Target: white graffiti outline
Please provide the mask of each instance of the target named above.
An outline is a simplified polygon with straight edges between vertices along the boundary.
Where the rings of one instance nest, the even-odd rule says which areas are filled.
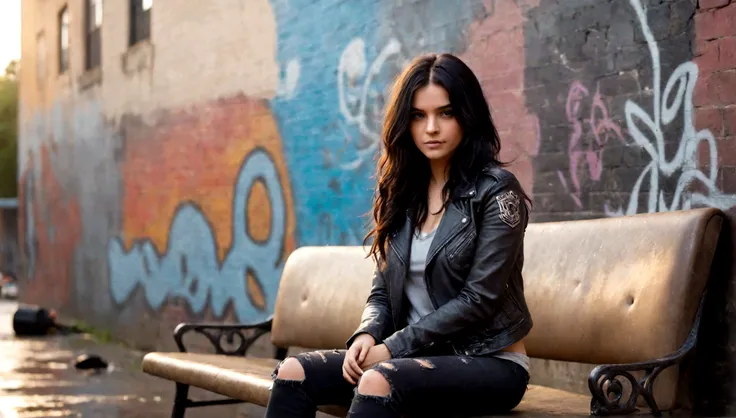
[[[625,110],[627,127],[634,142],[646,150],[653,160],[644,169],[633,186],[629,203],[625,211],[620,207],[613,211],[605,204],[605,211],[608,216],[630,215],[638,212],[639,193],[644,180],[648,175],[650,192],[647,207],[647,212],[670,211],[681,209],[689,209],[693,204],[710,206],[725,210],[736,205],[736,195],[727,195],[721,192],[715,184],[717,173],[717,147],[714,136],[708,128],[698,131],[694,128],[693,106],[693,96],[699,70],[697,65],[691,61],[686,62],[677,67],[670,76],[661,95],[661,71],[658,45],[648,24],[645,11],[639,0],[630,0],[641,26],[642,32],[647,42],[652,59],[653,79],[653,118],[642,107],[630,100],[626,101]],[[682,138],[676,153],[669,162],[665,157],[663,126],[672,122],[682,107],[683,125]],[[672,200],[668,206],[659,184],[659,175],[672,176],[678,170],[682,170]],[[709,148],[710,166],[707,174],[698,169],[698,145],[700,141],[706,141]],[[695,180],[699,180],[707,189],[707,195],[697,191],[690,192],[685,189]],[[654,143],[636,124],[637,120],[645,125],[654,137]]]
[[[368,158],[372,158],[380,146],[380,133],[371,128],[368,122],[373,121],[373,126],[380,126],[381,110],[374,106],[370,109],[369,105],[375,102],[375,97],[381,92],[376,92],[372,87],[375,80],[388,60],[392,58],[397,58],[402,66],[409,61],[402,55],[400,42],[392,37],[383,48],[367,70],[365,41],[359,37],[350,41],[341,54],[338,65],[337,83],[339,106],[340,112],[348,125],[357,125],[360,135],[369,140],[368,146],[358,147],[356,159],[340,165],[343,170],[356,170]],[[356,87],[351,86],[357,86],[363,76],[362,84]],[[345,128],[346,136],[350,137]]]

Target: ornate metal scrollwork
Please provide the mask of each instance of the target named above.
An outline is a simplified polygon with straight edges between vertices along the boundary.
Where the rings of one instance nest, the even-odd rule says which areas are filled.
[[[595,367],[589,375],[588,384],[592,395],[590,415],[619,415],[632,413],[637,411],[636,404],[640,395],[644,398],[653,415],[660,416],[661,412],[653,396],[653,387],[655,379],[662,371],[671,366],[680,363],[696,344],[698,331],[705,298],[705,293],[701,299],[693,326],[686,340],[680,348],[674,353],[659,359],[646,362],[602,365]],[[623,401],[626,381],[628,381],[630,388],[629,396]],[[644,371],[643,377],[638,381],[631,372]]]
[[[200,334],[206,337],[214,347],[217,354],[237,356],[245,356],[247,351],[255,341],[263,335],[271,331],[272,320],[261,323],[252,325],[210,324],[185,323],[179,324],[174,331],[174,339],[180,351],[187,352],[182,340],[184,335],[190,331]]]
[[[594,369],[589,379],[589,384],[594,379],[597,384],[590,386],[593,397],[591,401],[591,415],[609,415],[628,414],[637,411],[636,403],[640,395],[645,399],[653,414],[659,417],[661,413],[652,395],[651,386],[655,376],[666,367],[657,367],[646,369],[646,374],[640,382],[629,372],[634,370],[624,365],[617,367],[606,367]],[[623,379],[628,380],[630,387],[630,391],[624,402],[625,383]]]

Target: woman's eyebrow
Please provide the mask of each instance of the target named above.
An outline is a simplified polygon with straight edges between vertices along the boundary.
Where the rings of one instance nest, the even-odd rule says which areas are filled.
[[[452,107],[451,104],[447,104],[436,108],[436,109],[433,110],[444,110],[449,109]],[[416,107],[411,107],[411,109],[409,109],[413,112],[415,111],[419,112],[423,111],[423,110],[415,108]]]

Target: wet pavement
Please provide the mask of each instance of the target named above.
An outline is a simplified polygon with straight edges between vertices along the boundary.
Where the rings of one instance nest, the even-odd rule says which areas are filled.
[[[115,343],[99,343],[90,336],[83,334],[22,338],[14,336],[12,325],[12,317],[18,305],[14,302],[0,300],[0,418],[75,417],[135,418],[142,417],[170,417],[174,392],[174,384],[141,372],[140,363],[144,353]],[[231,405],[187,410],[186,418],[234,417],[241,418],[263,416],[263,409],[252,405]],[[97,354],[109,363],[108,369],[98,373],[79,372],[74,366],[77,356],[82,354]],[[192,397],[214,399],[207,395],[193,391]]]

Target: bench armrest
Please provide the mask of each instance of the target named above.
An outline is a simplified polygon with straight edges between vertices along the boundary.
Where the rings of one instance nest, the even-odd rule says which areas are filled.
[[[174,331],[174,338],[180,352],[187,352],[182,340],[184,334],[190,331],[203,335],[211,342],[215,349],[217,354],[244,356],[253,343],[261,336],[271,331],[272,325],[272,318],[261,323],[248,325],[232,324],[200,323],[182,323],[177,326]],[[223,338],[229,347],[235,348],[227,348],[222,346]],[[233,344],[237,336],[238,345]]]
[[[610,415],[627,414],[637,411],[636,404],[639,396],[643,397],[650,408],[653,415],[660,416],[661,412],[653,396],[653,387],[655,379],[664,369],[680,363],[692,350],[696,344],[698,331],[705,298],[705,294],[703,294],[692,328],[685,342],[677,351],[661,358],[649,361],[625,364],[613,364],[599,365],[592,370],[588,379],[588,385],[592,395],[591,404],[591,415]],[[620,378],[624,378],[630,382],[631,392],[625,402],[622,402],[624,386]],[[630,373],[636,371],[645,371],[644,375],[639,381]]]

